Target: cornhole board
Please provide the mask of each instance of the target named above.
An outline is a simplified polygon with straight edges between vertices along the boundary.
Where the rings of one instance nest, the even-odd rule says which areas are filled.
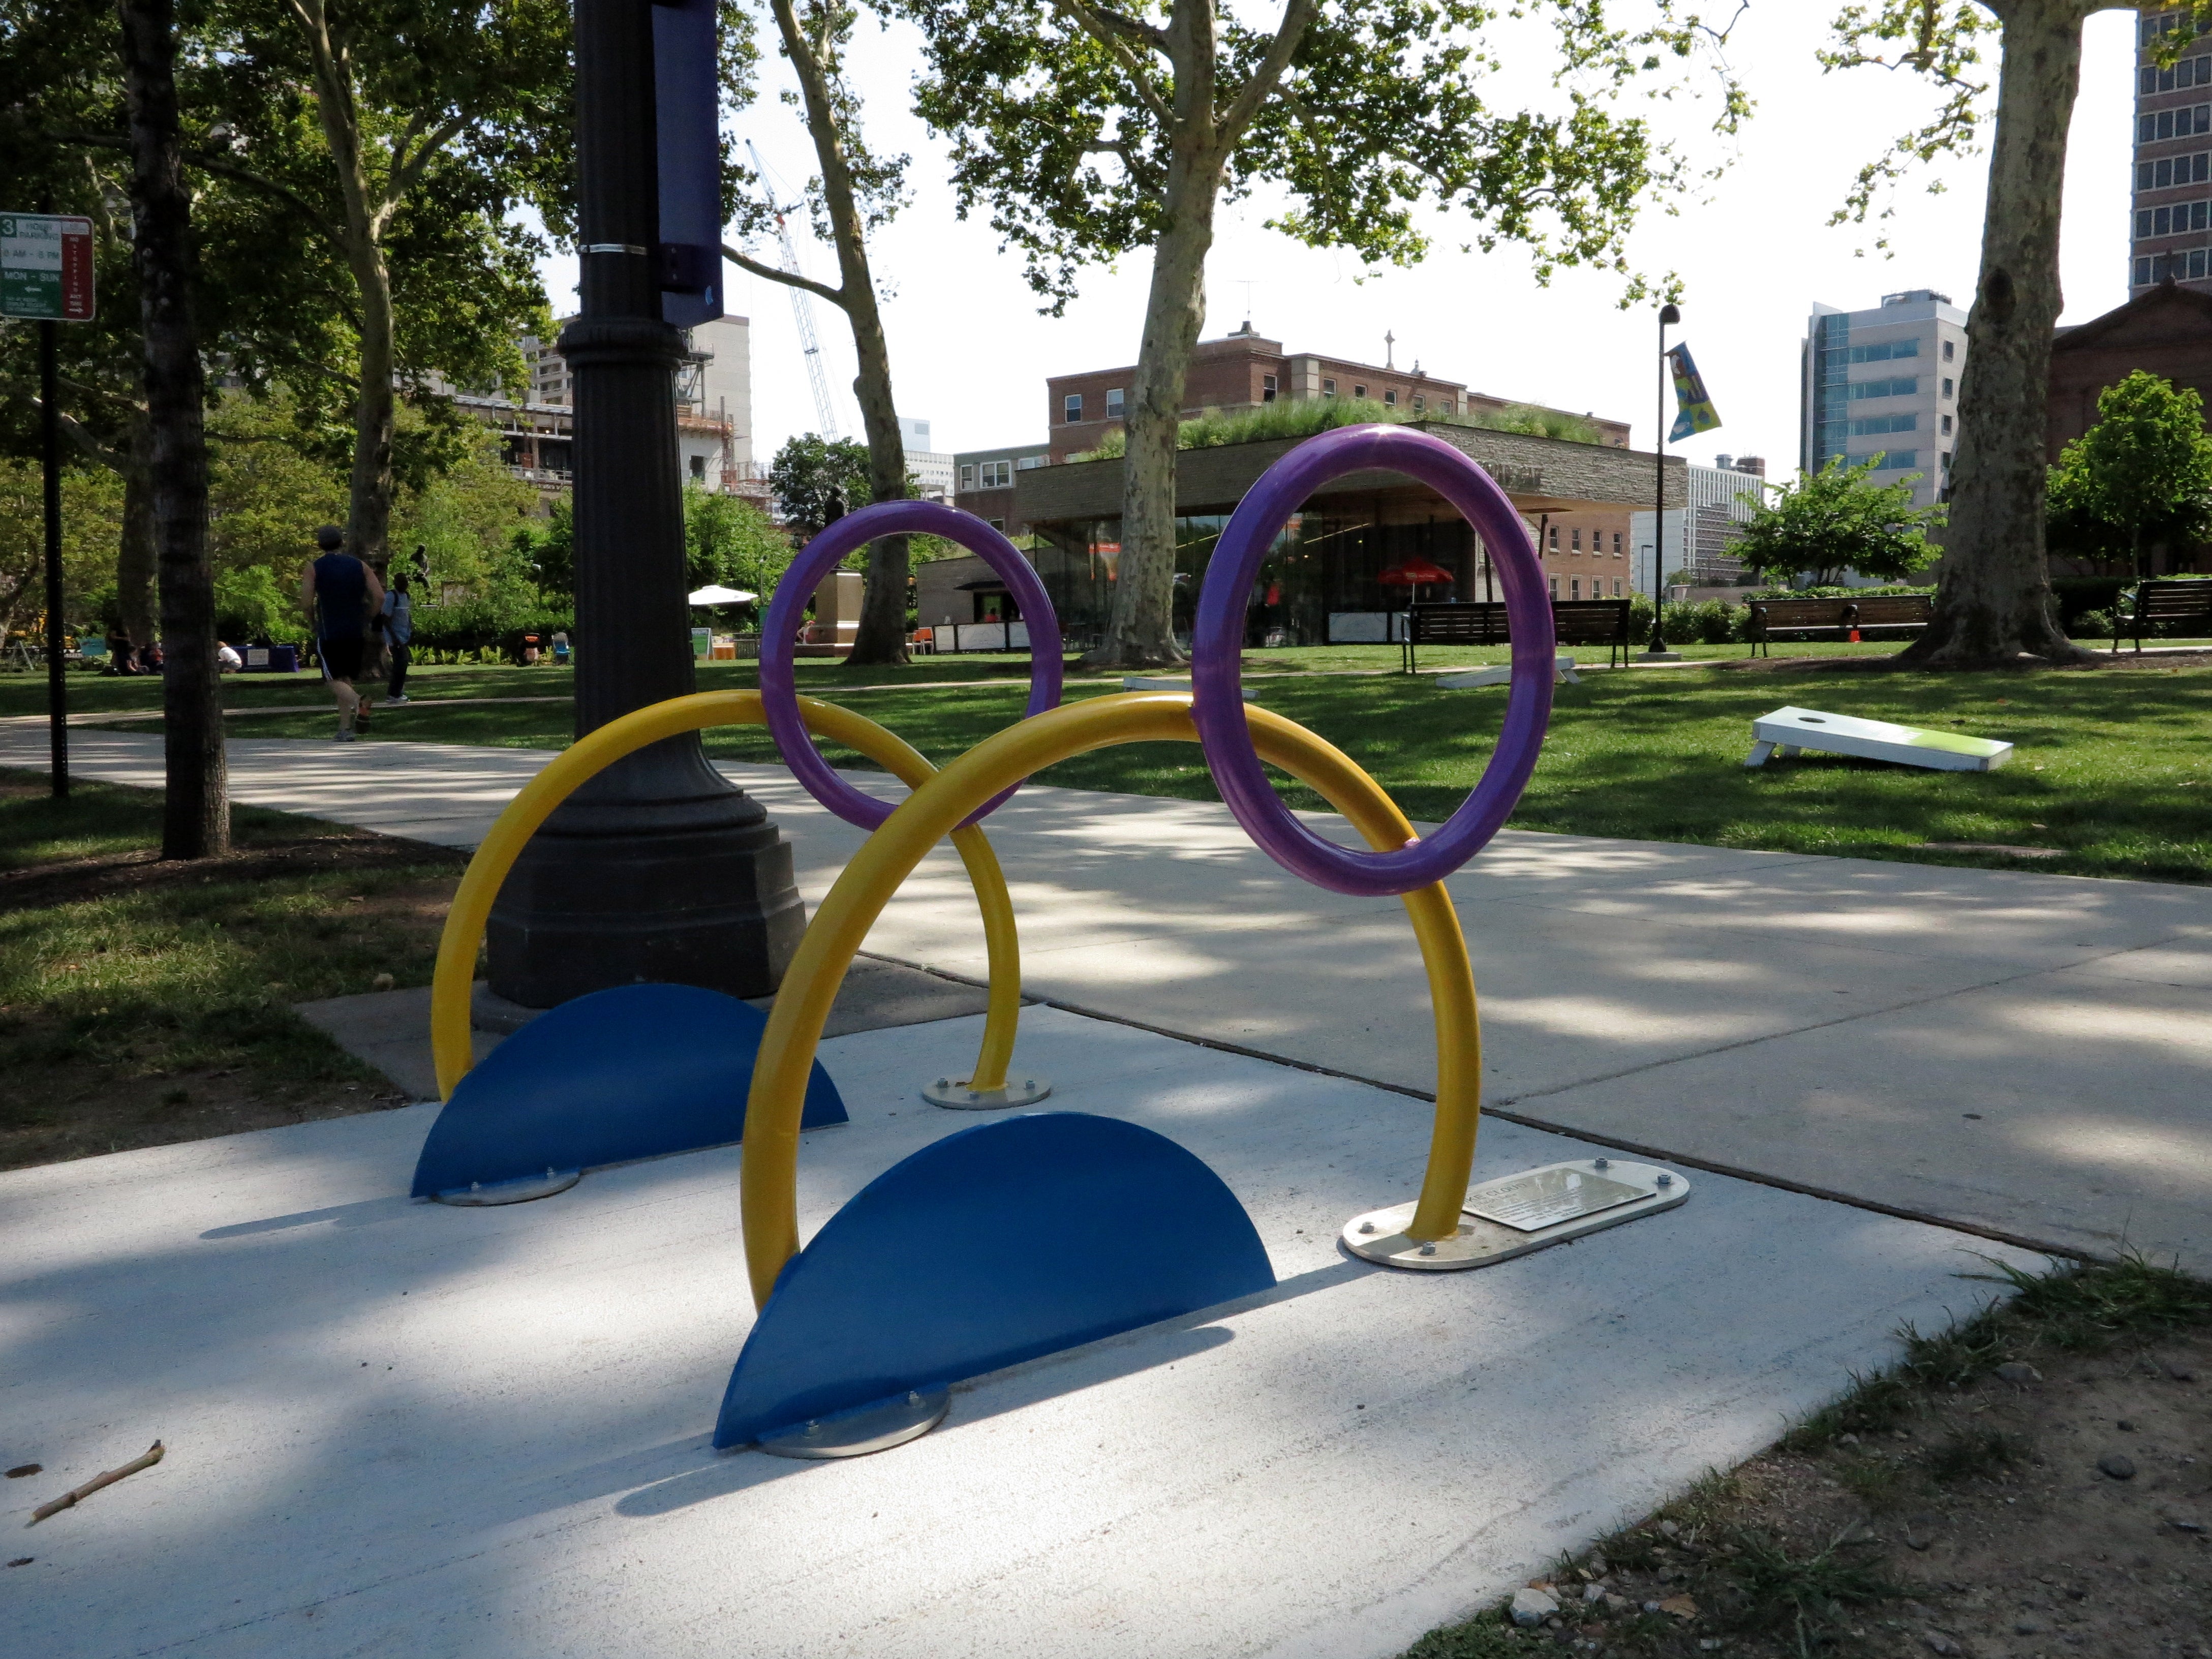
[[[1471,689],[1509,684],[1511,677],[1510,665],[1498,665],[1480,669],[1438,676],[1433,683],[1442,690]],[[1581,684],[1575,659],[1571,655],[1559,654],[1555,659],[1555,683]]]
[[[1744,764],[1748,768],[1761,767],[1774,753],[1787,757],[1808,749],[1937,769],[1987,771],[2004,765],[2014,752],[2011,743],[1816,711],[1787,706],[1753,720],[1754,744]]]

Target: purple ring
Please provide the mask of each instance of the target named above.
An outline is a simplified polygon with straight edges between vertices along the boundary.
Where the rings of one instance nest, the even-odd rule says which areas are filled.
[[[1209,563],[1196,613],[1193,643],[1194,722],[1222,799],[1253,841],[1285,869],[1325,889],[1362,896],[1399,895],[1435,884],[1456,871],[1487,843],[1516,806],[1536,762],[1550,712],[1556,645],[1549,601],[1527,529],[1503,490],[1474,460],[1441,439],[1399,426],[1369,425],[1334,429],[1302,443],[1268,468],[1232,514]],[[1474,790],[1435,836],[1383,854],[1346,848],[1316,835],[1291,815],[1267,780],[1248,727],[1241,691],[1241,653],[1246,602],[1263,558],[1282,527],[1322,484],[1351,472],[1386,469],[1408,476],[1440,493],[1483,536],[1503,584],[1512,643],[1510,698],[1498,746]]]
[[[893,813],[895,805],[860,791],[841,776],[817,752],[799,711],[793,665],[795,637],[803,620],[804,606],[823,578],[849,554],[877,539],[899,533],[927,533],[951,540],[977,555],[1006,582],[1030,630],[1032,662],[1027,716],[1056,707],[1060,700],[1063,667],[1060,630],[1050,599],[1031,566],[1001,533],[972,514],[936,502],[907,500],[877,503],[844,515],[807,544],[778,582],[763,626],[758,678],[766,725],[781,757],[814,799],[843,820],[872,832]],[[971,825],[994,811],[1019,788],[1018,783],[988,801],[964,822]]]

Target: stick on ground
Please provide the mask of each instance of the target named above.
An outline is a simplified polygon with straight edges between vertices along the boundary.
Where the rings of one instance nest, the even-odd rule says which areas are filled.
[[[158,1439],[144,1455],[127,1464],[106,1472],[36,1510],[27,1525],[33,1525],[76,1504],[82,1498],[137,1472],[149,1468],[161,1461],[166,1449]]]

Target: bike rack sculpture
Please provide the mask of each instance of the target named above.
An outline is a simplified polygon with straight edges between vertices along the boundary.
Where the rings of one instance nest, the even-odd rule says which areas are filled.
[[[896,1165],[849,1200],[802,1250],[796,1226],[796,1164],[805,1078],[840,981],[884,904],[930,848],[1044,766],[1113,744],[1162,740],[1200,743],[1225,802],[1255,842],[1285,868],[1334,891],[1403,898],[1430,977],[1439,1057],[1436,1119],[1420,1198],[1346,1222],[1344,1246],[1365,1259],[1419,1270],[1472,1267],[1682,1201],[1671,1173],[1598,1161],[1530,1172],[1489,1209],[1467,1212],[1479,1114],[1480,1060],[1476,1001],[1464,940],[1443,880],[1482,848],[1510,814],[1535,763],[1549,711],[1554,642],[1539,564],[1516,512],[1482,469],[1441,440],[1399,427],[1342,428],[1301,444],[1267,471],[1233,514],[1214,552],[1196,615],[1192,693],[1134,692],[1039,711],[969,750],[912,791],[848,864],[817,910],[787,971],[752,1073],[740,1181],[747,1267],[759,1315],[726,1388],[714,1441],[805,1457],[849,1455],[902,1443],[942,1419],[952,1383],[996,1368],[1269,1288],[1275,1282],[1250,1221],[1227,1188],[1172,1141],[1120,1121],[1067,1112],[1000,1120],[941,1140]],[[1266,551],[1288,516],[1329,479],[1371,468],[1403,472],[1436,489],[1482,532],[1500,572],[1512,627],[1514,673],[1502,735],[1478,787],[1436,836],[1424,839],[1351,759],[1290,720],[1243,702],[1239,668],[1245,600]],[[1316,836],[1281,805],[1261,765],[1288,771],[1350,820],[1372,850],[1359,853]],[[807,779],[800,744],[763,665],[771,730],[793,770]]]
[[[1549,714],[1554,644],[1540,565],[1520,517],[1486,472],[1441,439],[1398,427],[1360,427],[1310,439],[1268,468],[1224,527],[1198,604],[1191,692],[1139,691],[1060,705],[1059,633],[1041,583],[1010,544],[970,516],[927,502],[883,503],[847,516],[806,547],[779,586],[769,614],[758,691],[684,697],[630,714],[581,739],[521,792],[478,851],[449,915],[434,987],[433,1041],[447,1108],[426,1146],[416,1191],[444,1195],[458,1161],[433,1159],[447,1121],[490,1127],[474,1143],[516,1142],[501,1166],[520,1197],[562,1179],[563,1165],[538,1153],[550,1132],[518,1098],[471,1103],[468,1085],[537,1027],[561,1017],[607,1030],[624,1011],[589,996],[553,1011],[469,1073],[468,987],[493,895],[530,833],[580,782],[624,754],[678,732],[726,723],[764,724],[796,777],[827,808],[872,831],[812,916],[756,1042],[734,1042],[748,1077],[740,1186],[746,1267],[758,1315],[726,1388],[713,1442],[807,1458],[851,1455],[902,1443],[942,1419],[954,1383],[1009,1364],[1262,1291],[1275,1284],[1266,1251],[1241,1203],[1213,1171],[1166,1137],[1120,1120],[1077,1112],[1015,1113],[951,1134],[893,1165],[841,1207],[801,1249],[795,1172],[800,1137],[835,1098],[815,1057],[842,981],[884,905],[939,840],[951,836],[975,884],[990,947],[990,1011],[974,1076],[927,1094],[945,1104],[1019,1104],[1046,1091],[1006,1087],[1020,987],[1012,904],[979,822],[1038,770],[1078,754],[1128,742],[1198,743],[1225,803],[1255,842],[1285,869],[1333,891],[1402,900],[1430,981],[1437,1049],[1435,1121],[1419,1199],[1351,1218],[1340,1236],[1347,1252],[1382,1265],[1429,1271],[1477,1267],[1682,1202],[1689,1188],[1674,1171],[1599,1158],[1548,1166],[1470,1188],[1480,1118],[1480,1030],[1467,948],[1444,880],[1484,847],[1510,813],[1534,765]],[[1284,520],[1331,478],[1371,469],[1400,471],[1442,494],[1484,536],[1504,587],[1511,629],[1512,675],[1501,737],[1476,788],[1443,827],[1423,838],[1362,769],[1310,731],[1242,699],[1240,651],[1247,594]],[[1018,598],[1036,644],[1027,716],[939,769],[872,721],[796,693],[790,647],[807,594],[839,560],[877,537],[918,529],[949,537],[983,556]],[[1348,819],[1370,850],[1344,848],[1307,830],[1276,797],[1263,767],[1296,777]],[[855,748],[909,787],[896,807],[854,789],[814,751],[811,733]],[[551,1128],[605,1163],[604,1123],[571,1101]]]
[[[927,760],[892,733],[855,713],[795,694],[790,665],[798,615],[815,582],[842,554],[827,535],[811,545],[777,590],[762,674],[781,691],[694,694],[635,711],[589,733],[549,763],[500,814],[465,872],[442,933],[432,992],[431,1040],[443,1109],[426,1139],[412,1184],[413,1195],[464,1204],[520,1202],[565,1189],[586,1169],[736,1141],[742,1135],[744,1094],[767,1018],[737,1000],[689,986],[639,985],[593,993],[545,1012],[473,1067],[469,1002],[477,956],[495,895],[532,835],[577,787],[625,756],[676,734],[728,725],[769,726],[811,791],[847,820],[873,829],[892,809],[842,781],[811,748],[810,731],[858,751],[912,788],[933,773]],[[1008,1079],[1021,999],[1018,934],[1002,871],[973,819],[951,834],[976,894],[986,936],[989,993],[982,1042],[973,1073],[939,1103],[969,1109],[1030,1103],[1049,1091],[1042,1079]],[[945,535],[982,556],[1018,594],[1041,646],[1030,704],[1032,713],[1057,703],[1061,683],[1057,626],[1042,586],[1012,544],[980,520],[933,503],[902,501],[861,510],[832,528],[863,526],[860,542],[899,530]],[[808,1128],[846,1121],[845,1108],[826,1072],[811,1066],[799,1124]]]

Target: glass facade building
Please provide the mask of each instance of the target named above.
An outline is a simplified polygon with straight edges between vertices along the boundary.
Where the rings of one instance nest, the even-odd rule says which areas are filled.
[[[1878,307],[1851,313],[1816,303],[1801,351],[1801,468],[1810,474],[1838,459],[1851,466],[1874,459],[1875,482],[1891,484],[1915,473],[1914,504],[1929,506],[1948,489],[1951,456],[1955,447],[1958,385],[1965,363],[1966,313],[1932,289],[1885,295]]]

